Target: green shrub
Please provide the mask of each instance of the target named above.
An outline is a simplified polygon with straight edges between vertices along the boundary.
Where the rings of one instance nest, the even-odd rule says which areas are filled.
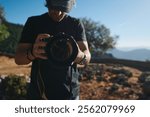
[[[1,80],[0,87],[0,91],[2,96],[1,97],[2,99],[11,100],[15,100],[26,99],[27,89],[27,85],[26,78],[24,76],[10,75]]]

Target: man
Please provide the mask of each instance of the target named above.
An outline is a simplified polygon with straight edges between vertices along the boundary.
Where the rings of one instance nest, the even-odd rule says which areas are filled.
[[[71,79],[70,81],[70,76],[68,76],[70,70],[70,66],[59,69],[58,69],[49,64],[48,59],[49,58],[45,55],[45,51],[44,49],[47,43],[48,42],[42,41],[42,40],[49,37],[54,35],[60,32],[70,35],[76,40],[77,44],[78,52],[76,57],[74,61],[72,62],[75,64],[83,64],[85,65],[89,63],[91,57],[86,39],[85,32],[84,28],[82,24],[79,20],[68,15],[66,14],[69,13],[75,2],[75,0],[46,0],[46,6],[48,9],[48,13],[43,14],[39,16],[37,16],[29,17],[26,23],[22,32],[21,38],[16,51],[15,62],[19,65],[30,64],[28,63],[32,62],[31,77],[31,81],[30,86],[28,92],[28,99],[50,99],[54,100],[59,99],[57,100],[68,99],[77,99],[79,95],[79,89],[78,76],[79,74],[77,68],[71,69]]]

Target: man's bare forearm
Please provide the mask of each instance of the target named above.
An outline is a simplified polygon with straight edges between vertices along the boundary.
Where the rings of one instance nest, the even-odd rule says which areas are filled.
[[[32,59],[30,54],[32,54],[27,51],[31,48],[31,46],[33,45],[25,43],[20,43],[17,48],[16,50],[15,59],[15,63],[19,65],[25,65],[30,63],[31,62],[33,58]]]

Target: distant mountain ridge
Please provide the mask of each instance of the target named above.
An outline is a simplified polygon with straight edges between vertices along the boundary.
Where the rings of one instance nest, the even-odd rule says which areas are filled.
[[[138,49],[127,51],[123,51],[118,49],[114,49],[108,52],[109,53],[111,53],[114,57],[123,59],[136,60],[143,61],[150,60],[150,49],[146,49],[140,48],[142,49]]]

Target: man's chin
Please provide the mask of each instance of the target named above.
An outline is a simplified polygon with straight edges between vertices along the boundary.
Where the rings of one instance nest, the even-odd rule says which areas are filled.
[[[63,18],[52,18],[55,22],[59,22],[63,20]]]

